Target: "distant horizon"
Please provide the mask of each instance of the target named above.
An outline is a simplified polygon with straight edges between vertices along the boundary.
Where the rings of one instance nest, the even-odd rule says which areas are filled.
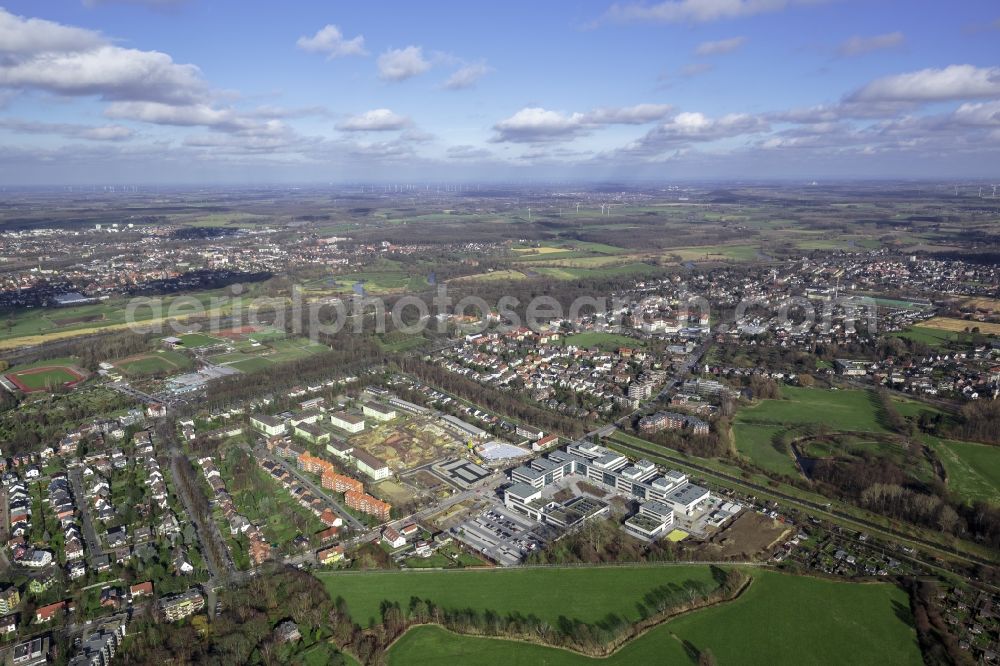
[[[325,181],[273,181],[163,182],[116,182],[0,184],[0,191],[49,190],[64,190],[97,191],[103,188],[224,189],[260,188],[303,189],[381,187],[410,187],[415,192],[437,187],[458,187],[459,191],[478,186],[532,189],[563,188],[570,187],[602,188],[616,186],[631,188],[658,188],[712,186],[747,187],[789,186],[802,187],[829,187],[870,184],[874,185],[911,184],[937,185],[946,188],[1000,185],[1000,177],[993,179],[982,177],[923,177],[795,178],[705,178],[658,180],[628,180],[542,179],[524,182],[504,179],[488,180],[436,180],[414,181],[407,180]],[[406,194],[405,190],[373,193]],[[131,192],[122,191],[106,193],[127,194]]]
[[[107,183],[492,182],[528,181],[623,182],[762,179],[780,181],[855,179],[893,180],[1000,179],[1000,8],[988,0],[952,4],[926,0],[620,0],[579,0],[575,3],[423,6],[396,2],[380,9],[315,2],[247,5],[233,0],[71,0],[59,3],[0,0],[0,186],[77,185]]]

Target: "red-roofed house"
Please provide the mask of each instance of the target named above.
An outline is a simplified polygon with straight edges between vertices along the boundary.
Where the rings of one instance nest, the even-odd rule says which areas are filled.
[[[131,586],[129,591],[132,599],[142,596],[151,596],[153,593],[153,585],[151,581],[147,581],[145,582],[136,584]]]

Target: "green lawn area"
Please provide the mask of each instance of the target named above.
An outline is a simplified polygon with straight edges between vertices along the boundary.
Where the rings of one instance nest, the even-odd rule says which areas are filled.
[[[387,342],[384,335],[378,339],[378,344],[381,350],[387,352],[396,352],[396,353],[408,351],[422,346],[429,341],[421,335],[411,335],[397,338]]]
[[[435,553],[426,558],[420,557],[410,557],[405,560],[405,567],[413,569],[440,568],[447,568],[454,565],[454,561],[442,554]]]
[[[643,341],[623,335],[599,332],[583,332],[564,337],[564,344],[567,346],[572,345],[583,348],[589,348],[596,347],[606,351],[615,351],[621,347],[637,348],[646,346]]]
[[[200,333],[189,333],[178,336],[185,348],[197,348],[213,346],[224,342],[224,340]]]
[[[273,363],[265,357],[251,357],[245,359],[228,363],[227,365],[240,371],[246,373],[250,373],[273,367]]]
[[[515,611],[534,614],[553,623],[562,615],[587,621],[596,621],[611,613],[618,613],[632,620],[638,620],[636,605],[653,587],[670,584],[679,585],[692,581],[714,588],[716,584],[708,566],[664,566],[660,567],[591,567],[584,569],[489,569],[424,572],[372,572],[360,574],[318,573],[332,598],[343,596],[355,621],[366,627],[372,620],[379,621],[381,601],[388,599],[407,606],[412,596],[430,600],[443,607],[490,609],[502,614]]]
[[[765,400],[740,410],[736,418],[737,423],[773,424],[780,425],[825,424],[834,430],[851,431],[887,432],[878,417],[879,408],[874,397],[868,390],[832,390],[813,388],[781,387],[783,399]]]
[[[486,666],[558,666],[587,664],[613,666],[630,666],[634,664],[696,664],[698,651],[711,650],[720,664],[776,666],[800,666],[810,664],[852,665],[923,664],[922,658],[910,620],[907,595],[893,585],[846,583],[754,570],[754,583],[738,600],[675,618],[638,638],[607,659],[591,659],[567,651],[524,643],[455,635],[432,625],[411,630],[393,646],[388,655],[389,666],[403,666],[446,663]],[[520,612],[530,612],[531,606],[525,603]]]
[[[925,440],[932,447],[944,466],[948,477],[948,487],[966,500],[985,500],[1000,505],[1000,447],[977,443],[948,440],[925,436]]]
[[[791,476],[798,476],[799,472],[791,455],[777,450],[773,444],[773,437],[785,430],[783,426],[760,425],[745,423],[736,423],[733,427],[733,431],[736,447],[740,454],[748,458],[759,467],[769,472]]]

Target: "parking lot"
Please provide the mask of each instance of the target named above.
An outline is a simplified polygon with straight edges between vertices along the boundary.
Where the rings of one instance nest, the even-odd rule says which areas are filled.
[[[456,527],[452,528],[453,535],[477,551],[504,565],[517,565],[531,552],[541,547],[556,534],[551,529],[505,508],[498,504],[492,504]]]

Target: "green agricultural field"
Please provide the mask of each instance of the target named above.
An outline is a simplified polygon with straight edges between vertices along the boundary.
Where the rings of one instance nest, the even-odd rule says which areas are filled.
[[[922,343],[934,348],[945,347],[959,339],[959,333],[921,326],[914,326],[903,331],[893,333],[893,336],[907,339]]]
[[[968,501],[985,500],[1000,505],[1000,447],[976,443],[947,440],[926,436],[925,440],[933,449],[944,466],[947,473],[949,488]]]
[[[578,241],[574,241],[572,246],[580,250],[590,251],[602,254],[614,255],[619,254],[625,254],[629,252],[627,249],[620,247],[597,242]]]
[[[524,248],[516,250],[517,254],[511,260],[520,263],[529,263],[542,262],[551,260],[576,259],[583,258],[589,256],[586,252],[573,251],[569,249],[549,248],[544,247],[542,248]]]
[[[782,387],[782,399],[766,400],[740,410],[736,418],[737,423],[785,425],[824,424],[834,430],[849,431],[887,432],[879,419],[879,408],[872,392],[862,390],[831,390],[815,388]]]
[[[512,612],[532,613],[553,623],[562,615],[590,622],[598,621],[609,613],[617,613],[634,621],[638,619],[636,605],[652,588],[662,585],[682,585],[689,581],[714,589],[716,585],[710,569],[704,566],[665,566],[661,567],[591,567],[584,569],[490,569],[403,573],[393,572],[374,572],[359,574],[317,573],[332,597],[343,596],[355,621],[367,626],[372,620],[380,621],[380,603],[387,599],[407,606],[412,596],[430,600],[444,607],[490,609],[502,614]]]
[[[649,264],[638,262],[632,262],[619,265],[590,268],[552,267],[532,267],[532,271],[543,276],[561,280],[567,280],[595,278],[617,277],[627,275],[648,275],[656,272],[657,268]]]
[[[604,255],[600,256],[590,256],[574,258],[563,258],[548,260],[540,260],[532,263],[532,266],[567,267],[568,268],[592,268],[605,267],[625,264],[630,262],[630,260],[636,258],[636,255],[621,256],[617,255],[609,256]]]
[[[670,248],[664,251],[664,255],[668,257],[676,255],[683,261],[697,261],[701,260],[718,261],[722,260],[745,261],[752,261],[758,259],[758,247],[754,245],[716,245],[712,246],[701,246],[678,248]]]
[[[194,217],[180,216],[186,225],[198,227],[224,227],[229,226],[244,227],[253,226],[257,224],[270,222],[272,218],[268,216],[252,213],[234,212],[232,213],[211,213]]]
[[[643,341],[623,335],[599,332],[585,332],[567,336],[564,340],[564,344],[568,346],[573,345],[582,348],[589,348],[596,347],[605,351],[615,351],[621,347],[638,348],[646,346]]]
[[[733,425],[733,433],[736,447],[740,454],[751,460],[757,466],[766,471],[782,475],[798,476],[799,472],[790,453],[783,453],[774,447],[774,438],[787,429],[781,426],[738,423]]]
[[[472,282],[479,281],[518,281],[527,279],[524,273],[516,270],[498,270],[495,271],[470,275],[452,279],[453,282],[466,281]]]
[[[629,666],[633,664],[689,664],[697,662],[699,652],[710,650],[720,664],[784,666],[853,664],[879,666],[886,664],[919,666],[923,661],[909,614],[907,594],[899,588],[888,584],[862,584],[838,582],[755,570],[752,586],[737,600],[680,616],[644,634],[607,659],[592,659],[564,650],[523,643],[455,635],[436,626],[419,627],[406,633],[388,653],[389,666],[403,666],[444,663],[507,666]],[[529,612],[530,604],[523,605],[521,612]]]

